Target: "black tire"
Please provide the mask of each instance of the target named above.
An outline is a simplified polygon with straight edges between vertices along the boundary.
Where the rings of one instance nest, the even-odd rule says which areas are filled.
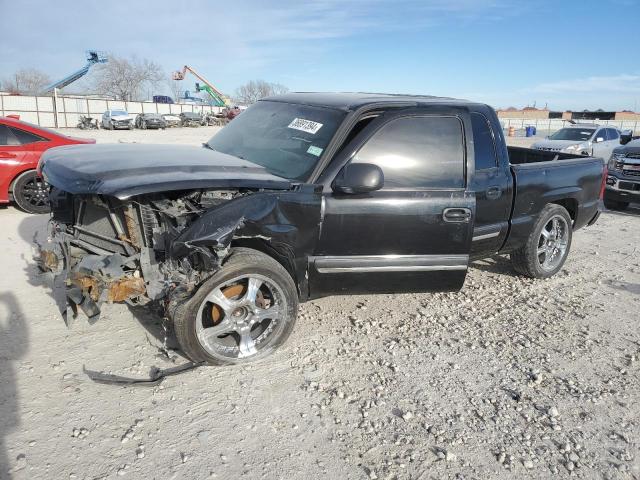
[[[529,277],[539,279],[548,278],[556,274],[563,266],[570,251],[572,236],[572,221],[570,215],[564,207],[554,204],[549,204],[543,209],[530,234],[524,246],[510,254],[511,261],[516,272]],[[541,247],[540,242],[542,239],[542,231],[555,217],[559,220],[563,219],[566,227],[566,247],[560,258],[557,258],[550,268],[543,267],[540,256],[548,254],[537,253]]]
[[[233,250],[230,256],[221,269],[199,287],[192,297],[172,307],[169,312],[173,320],[177,340],[184,353],[195,362],[204,362],[213,365],[240,364],[265,358],[285,342],[293,329],[296,319],[298,304],[297,290],[292,278],[285,268],[274,259],[258,251],[245,248],[238,248]],[[273,303],[281,306],[282,315],[266,338],[258,344],[256,352],[242,358],[233,358],[205,349],[198,338],[198,322],[202,322],[206,313],[202,313],[203,319],[197,318],[201,307],[211,292],[245,275],[259,275],[277,286],[283,304]],[[237,334],[233,333],[222,335],[228,337]],[[270,323],[274,320],[265,320]]]
[[[50,212],[50,207],[48,193],[48,185],[42,179],[37,177],[35,170],[29,170],[19,175],[13,183],[12,190],[13,199],[18,208],[28,213],[35,214],[43,214]]]
[[[604,205],[607,209],[611,210],[622,211],[627,209],[629,205],[629,202],[625,202],[608,199],[607,199],[605,195],[604,201]]]

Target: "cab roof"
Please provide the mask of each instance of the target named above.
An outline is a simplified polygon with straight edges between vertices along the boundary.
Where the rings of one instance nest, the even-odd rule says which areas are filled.
[[[379,93],[365,93],[359,92],[351,93],[347,92],[339,93],[305,92],[294,92],[281,95],[264,98],[263,101],[269,101],[326,107],[348,111],[352,111],[370,104],[391,103],[424,104],[461,105],[482,105],[475,102],[453,98],[422,95],[389,94]]]

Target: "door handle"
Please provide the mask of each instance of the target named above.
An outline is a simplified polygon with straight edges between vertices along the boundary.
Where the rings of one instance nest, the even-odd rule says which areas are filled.
[[[443,212],[443,221],[450,223],[465,223],[470,221],[471,215],[471,210],[467,208],[452,207],[454,208],[446,208]]]
[[[486,195],[487,199],[497,199],[501,197],[502,191],[500,187],[498,186],[490,186],[486,191]]]
[[[0,152],[0,158],[7,159],[17,158],[16,157],[16,155],[8,152]]]

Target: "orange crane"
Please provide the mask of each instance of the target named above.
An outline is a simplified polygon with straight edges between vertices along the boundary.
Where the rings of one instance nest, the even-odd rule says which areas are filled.
[[[227,105],[226,97],[212,84],[192,68],[186,65],[179,71],[174,71],[172,75],[173,80],[178,80],[176,81],[184,80],[187,72],[190,72],[206,86],[201,87],[198,83],[195,88],[199,91],[202,90],[207,91],[214,100],[217,106],[223,107]]]

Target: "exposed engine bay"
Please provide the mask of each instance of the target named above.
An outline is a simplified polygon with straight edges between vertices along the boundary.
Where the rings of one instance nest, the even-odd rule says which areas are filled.
[[[51,192],[52,214],[46,243],[39,243],[38,259],[41,268],[64,276],[68,303],[67,322],[70,313],[75,317],[79,309],[93,322],[99,315],[103,302],[125,302],[136,305],[157,301],[169,302],[173,295],[187,295],[205,279],[217,270],[229,251],[230,237],[223,232],[225,225],[211,233],[217,240],[204,245],[190,244],[187,237],[176,243],[190,226],[206,212],[247,193],[236,190],[207,190],[177,191],[139,196],[132,199],[124,200],[102,195],[74,195],[55,189]],[[225,223],[229,232],[235,231],[243,221]]]

